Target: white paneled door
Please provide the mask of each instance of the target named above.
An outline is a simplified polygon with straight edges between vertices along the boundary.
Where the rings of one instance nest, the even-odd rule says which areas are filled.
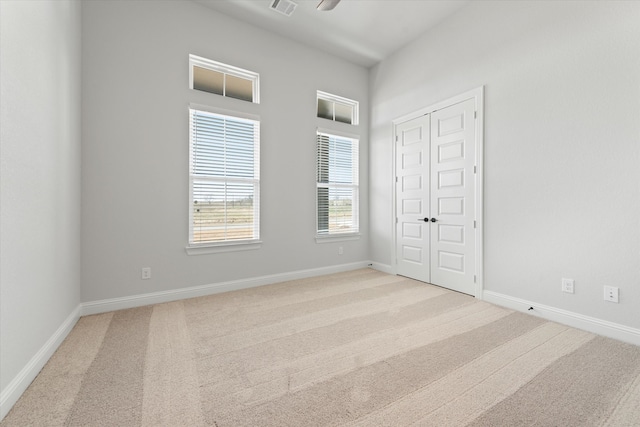
[[[398,274],[475,296],[476,249],[475,216],[476,133],[474,100],[470,99],[396,125],[396,246],[397,268]]]
[[[430,179],[429,166],[430,115],[425,115],[401,124],[396,127],[396,216],[397,231],[396,248],[398,274],[426,282],[430,282],[430,258],[429,253],[431,228],[429,223],[430,207]]]

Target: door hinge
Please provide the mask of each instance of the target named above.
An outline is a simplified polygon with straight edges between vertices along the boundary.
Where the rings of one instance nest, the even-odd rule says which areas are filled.
[[[397,216],[395,220],[396,224],[398,224],[398,220]]]
[[[398,139],[398,135],[395,136],[395,141],[398,142],[399,138]]]
[[[478,166],[474,165],[474,174],[478,173],[477,172],[477,167]]]
[[[476,275],[474,275],[474,283],[478,283],[475,281],[477,280]]]
[[[398,182],[398,178],[396,175],[395,180],[396,184]]]
[[[477,119],[477,111],[474,111],[474,119]]]
[[[473,223],[474,229],[476,228],[476,221],[475,219]]]

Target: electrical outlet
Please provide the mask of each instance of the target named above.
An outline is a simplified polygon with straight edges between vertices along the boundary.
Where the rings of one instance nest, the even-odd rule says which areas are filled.
[[[562,292],[569,293],[574,293],[574,280],[572,279],[562,278]]]
[[[339,255],[343,255],[344,254],[344,250],[342,246],[341,245],[338,249],[338,253]]]
[[[619,289],[618,287],[608,286],[604,286],[604,300],[607,301],[615,303],[619,303]]]
[[[144,267],[146,268],[142,268],[141,274],[141,278],[144,280],[150,279],[151,277],[151,268],[149,267]]]

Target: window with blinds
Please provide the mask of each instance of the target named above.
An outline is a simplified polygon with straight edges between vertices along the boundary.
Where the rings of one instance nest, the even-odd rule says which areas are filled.
[[[257,241],[259,237],[260,212],[259,207],[260,192],[259,153],[259,121],[255,120],[213,113],[190,108],[190,221],[189,244],[193,246],[211,244],[220,244],[247,241]]]
[[[326,236],[359,232],[359,208],[358,147],[359,143],[358,139],[344,137],[318,131],[317,136],[317,236]]]

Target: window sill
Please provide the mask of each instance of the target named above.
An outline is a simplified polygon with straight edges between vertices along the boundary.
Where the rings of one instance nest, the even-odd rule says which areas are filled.
[[[248,241],[227,243],[192,245],[186,247],[185,249],[188,255],[200,255],[218,253],[252,250],[260,249],[262,241],[257,240]]]
[[[346,241],[360,240],[360,233],[346,233],[344,234],[322,235],[316,235],[316,243],[328,243]]]

